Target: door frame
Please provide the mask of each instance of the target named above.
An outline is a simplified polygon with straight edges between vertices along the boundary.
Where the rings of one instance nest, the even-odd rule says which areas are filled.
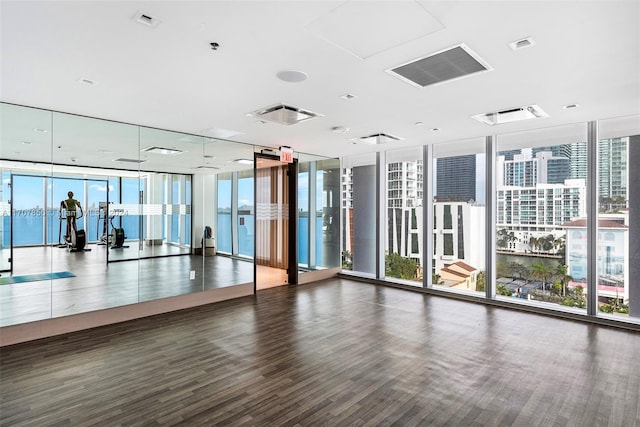
[[[254,294],[257,292],[257,264],[256,259],[258,245],[257,220],[257,206],[258,204],[256,178],[257,180],[257,169],[258,159],[265,159],[279,162],[283,165],[287,165],[287,171],[289,198],[288,202],[289,208],[288,213],[289,217],[288,234],[288,256],[287,281],[288,285],[298,285],[298,220],[297,215],[298,197],[297,193],[298,189],[298,159],[294,158],[292,163],[281,162],[278,155],[254,152],[254,204],[255,208],[254,223]]]

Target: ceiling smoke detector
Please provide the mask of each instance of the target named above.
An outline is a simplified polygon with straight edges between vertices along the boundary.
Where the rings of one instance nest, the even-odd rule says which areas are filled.
[[[295,124],[312,119],[321,115],[310,111],[282,104],[279,104],[272,106],[249,113],[248,116],[255,117],[262,120],[287,125]]]
[[[549,115],[543,111],[538,105],[530,105],[528,106],[518,107],[496,112],[480,114],[472,116],[474,119],[491,126],[501,124],[524,120],[546,117]]]

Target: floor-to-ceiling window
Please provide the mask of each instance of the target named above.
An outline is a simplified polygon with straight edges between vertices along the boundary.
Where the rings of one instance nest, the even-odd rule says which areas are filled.
[[[385,254],[385,277],[389,279],[401,279],[415,285],[422,286],[424,270],[422,259],[424,251],[422,238],[423,234],[423,181],[424,177],[423,150],[421,146],[407,149],[391,150],[386,153],[386,163],[384,172],[386,183],[386,193],[384,199],[386,217]],[[429,268],[425,271],[429,274]]]
[[[639,252],[640,222],[638,212],[640,195],[638,183],[640,179],[640,169],[637,164],[640,160],[640,129],[634,128],[634,123],[640,123],[640,116],[599,121],[599,140],[597,146],[597,160],[598,210],[596,256],[597,268],[597,301],[599,314],[604,316],[640,318],[640,282],[636,279],[640,270],[637,266],[637,256]]]
[[[585,124],[574,125],[510,134],[498,135],[496,164],[496,291],[498,295],[582,309],[586,308],[587,270],[586,252],[588,244],[586,229],[587,215],[587,128]]]
[[[232,174],[231,172],[227,173],[221,173],[217,175],[217,223],[216,238],[219,252],[230,253],[232,252],[231,226],[231,206]]]
[[[341,185],[340,162],[338,158],[315,161],[315,213],[315,266],[327,268],[340,266],[339,252],[340,244],[340,205]]]
[[[376,275],[378,259],[376,242],[378,209],[376,202],[377,186],[377,169],[375,152],[363,155],[347,157],[342,159],[342,177],[341,181],[342,201],[342,265],[343,269],[361,273],[366,276]]]
[[[310,202],[309,197],[311,184],[309,180],[311,162],[301,162],[298,167],[298,262],[301,267],[309,267],[310,251],[309,243],[310,239],[310,221],[309,208]]]
[[[458,141],[454,143],[436,144],[433,148],[433,254],[428,263],[433,286],[467,292],[484,292],[486,271],[485,252],[486,233],[485,228],[485,139],[479,138],[471,140]]]
[[[238,255],[253,257],[254,253],[254,187],[253,170],[246,170],[237,172],[238,185],[237,210]]]

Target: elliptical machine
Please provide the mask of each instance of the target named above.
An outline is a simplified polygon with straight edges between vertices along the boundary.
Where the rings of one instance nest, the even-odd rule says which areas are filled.
[[[60,204],[60,234],[62,226],[62,221],[66,219],[67,225],[67,235],[64,236],[64,243],[58,247],[65,247],[71,252],[91,251],[91,249],[86,247],[87,241],[84,229],[79,229],[75,226],[76,220],[82,218],[84,214],[82,209],[80,206],[80,215],[77,216],[77,210],[68,210],[64,200]],[[74,225],[69,225],[71,223]]]
[[[99,213],[98,224],[102,221],[102,228],[103,232],[100,241],[99,245],[108,245],[110,249],[128,248],[130,246],[124,245],[126,237],[124,228],[114,226],[113,221],[116,215],[108,215],[108,206],[106,202],[99,202]],[[111,227],[111,231],[108,234],[108,223]]]

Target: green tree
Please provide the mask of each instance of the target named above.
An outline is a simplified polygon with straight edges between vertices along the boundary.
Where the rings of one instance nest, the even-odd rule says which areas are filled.
[[[443,282],[439,274],[433,273],[432,274],[432,284],[435,285],[439,285],[443,284]]]
[[[545,261],[539,262],[533,262],[532,264],[531,277],[542,282],[543,287],[543,291],[546,290],[546,285],[554,275],[555,269],[551,264]]]
[[[566,293],[568,283],[573,280],[572,276],[568,274],[568,266],[563,264],[557,264],[555,271],[555,275],[561,283],[562,287],[562,297],[566,297]]]
[[[396,253],[386,255],[385,270],[386,276],[392,277],[411,280],[415,279],[417,275],[417,271],[418,267],[415,261],[403,257]]]
[[[500,283],[497,287],[496,291],[498,295],[509,296],[513,295],[512,294],[512,293],[505,285],[501,284]]]
[[[511,272],[510,277],[514,277],[516,276],[521,279],[525,279],[529,277],[530,273],[528,268],[522,264],[517,262],[512,262],[508,265],[510,272]]]
[[[486,276],[485,271],[480,271],[478,274],[476,281],[476,291],[480,292],[484,292],[486,288]]]

